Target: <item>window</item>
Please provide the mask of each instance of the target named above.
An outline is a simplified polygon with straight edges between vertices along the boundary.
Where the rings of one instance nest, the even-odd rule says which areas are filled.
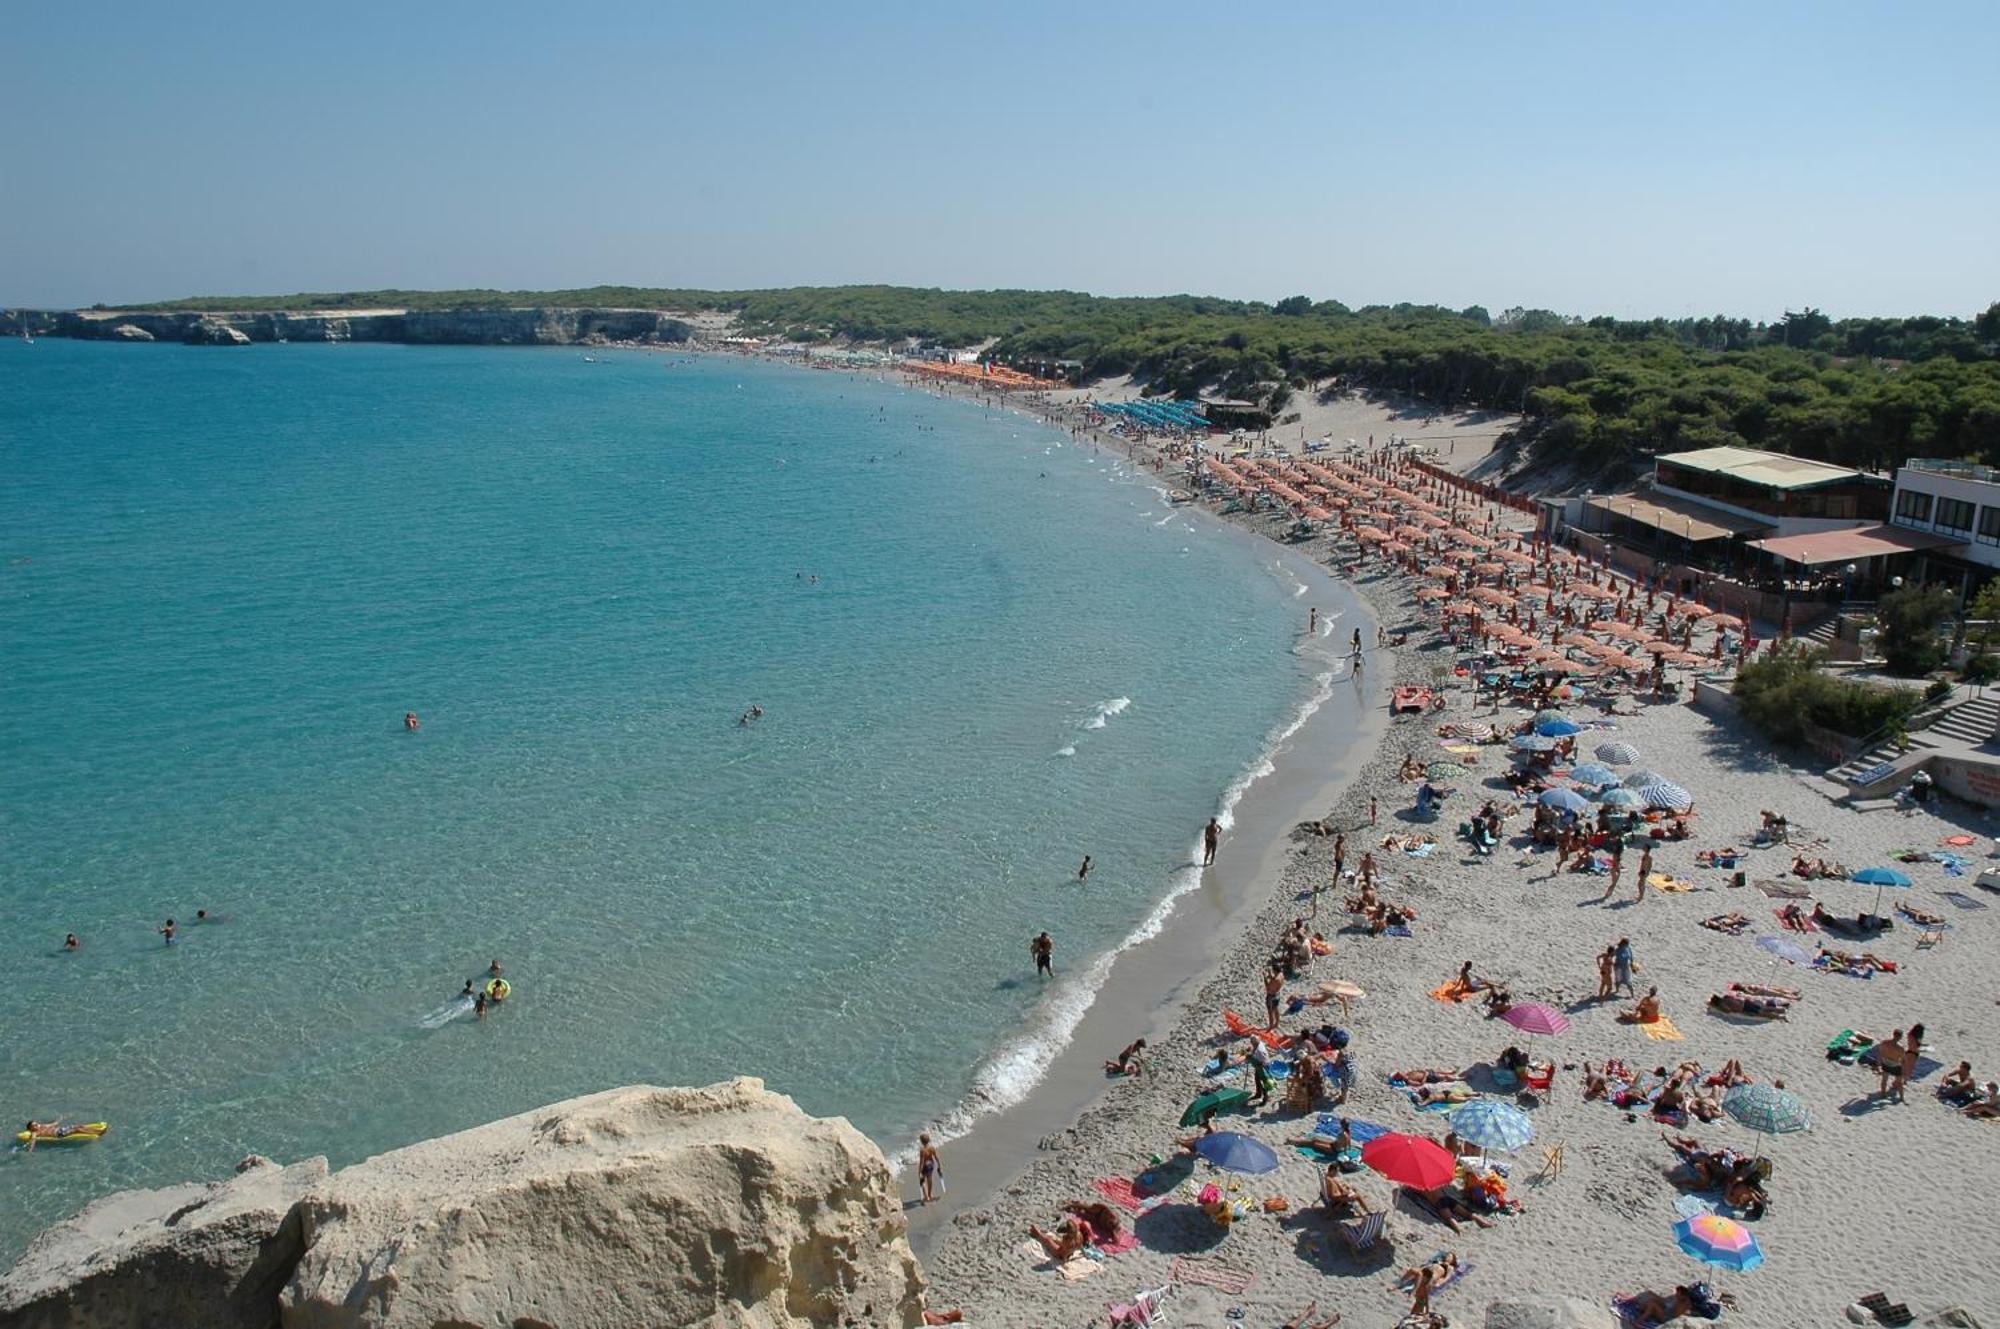
[[[1930,521],[1932,505],[1932,495],[1918,491],[1905,490],[1897,495],[1895,515],[1898,522],[1908,524],[1926,524]]]
[[[1992,507],[1981,507],[1979,514],[1977,537],[1981,543],[2000,545],[2000,508]]]
[[[1937,501],[1935,527],[1941,530],[1959,532],[1971,532],[1975,517],[1975,505],[1967,501],[1940,497]]]

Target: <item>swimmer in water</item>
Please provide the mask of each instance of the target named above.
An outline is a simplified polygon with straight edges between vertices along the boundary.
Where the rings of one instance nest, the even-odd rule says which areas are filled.
[[[497,978],[501,976],[503,972],[503,966],[496,958],[489,963],[488,976],[492,978]]]
[[[1093,862],[1091,855],[1084,855],[1077,874],[1077,879],[1079,883],[1086,880],[1091,870]]]
[[[207,925],[219,924],[224,921],[222,917],[209,914],[206,909],[198,909],[194,920],[197,925],[209,924]]]
[[[165,944],[169,946],[175,944],[176,936],[176,923],[170,917],[158,931],[163,936]]]
[[[74,952],[80,950],[81,943],[77,935],[72,932],[66,935],[63,945],[63,951]]]
[[[467,980],[459,997],[464,1000],[472,1000],[477,996],[473,980]]]
[[[481,993],[475,996],[474,1009],[476,1018],[481,1020],[485,1018],[488,1003],[485,994]]]
[[[404,723],[406,730],[411,731],[416,731],[420,729],[420,721],[416,713],[412,711],[405,714]]]

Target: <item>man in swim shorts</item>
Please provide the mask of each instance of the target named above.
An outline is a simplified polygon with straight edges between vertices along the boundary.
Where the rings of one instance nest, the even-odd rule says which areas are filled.
[[[1034,959],[1038,975],[1052,976],[1052,960],[1053,942],[1049,933],[1043,931],[1030,942],[1030,952]]]

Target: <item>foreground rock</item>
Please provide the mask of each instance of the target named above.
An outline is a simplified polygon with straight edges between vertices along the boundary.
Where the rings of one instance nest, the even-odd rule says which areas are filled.
[[[747,1077],[702,1089],[628,1088],[592,1095],[380,1156],[336,1173],[301,1174],[299,1190],[261,1208],[221,1261],[165,1214],[205,1188],[113,1196],[44,1236],[0,1286],[0,1326],[121,1326],[180,1324],[326,1327],[745,1326],[749,1329],[920,1324],[920,1274],[905,1238],[900,1203],[879,1150],[843,1120],[817,1120]],[[161,1314],[156,1289],[179,1279],[189,1282],[192,1314]],[[92,1214],[120,1204],[154,1215],[143,1224],[91,1222]]]
[[[39,1236],[0,1287],[0,1323],[11,1329],[99,1326],[203,1325],[224,1329],[258,1329],[275,1324],[278,1297],[304,1249],[295,1207],[305,1195],[325,1186],[329,1173],[324,1158],[286,1167],[252,1157],[228,1181],[112,1194]]]

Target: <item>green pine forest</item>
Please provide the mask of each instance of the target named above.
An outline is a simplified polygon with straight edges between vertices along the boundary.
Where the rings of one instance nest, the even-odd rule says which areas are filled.
[[[1299,296],[1271,304],[1187,296],[1112,299],[1071,292],[972,291],[856,286],[728,292],[616,287],[553,291],[381,291],[181,300],[149,308],[242,311],[399,307],[417,309],[574,306],[730,311],[749,329],[803,340],[918,341],[963,348],[997,338],[991,352],[1001,360],[1075,359],[1090,377],[1133,372],[1162,392],[1188,395],[1207,390],[1284,405],[1292,394],[1340,386],[1410,394],[1443,406],[1522,413],[1527,419],[1519,439],[1529,459],[1605,473],[1635,466],[1655,453],[1727,444],[1750,446],[1879,469],[1916,455],[2000,463],[2000,303],[1973,317],[1833,318],[1811,307],[1770,324],[1723,316],[1632,321],[1513,308],[1496,317],[1483,310],[1404,305],[1355,307]]]

